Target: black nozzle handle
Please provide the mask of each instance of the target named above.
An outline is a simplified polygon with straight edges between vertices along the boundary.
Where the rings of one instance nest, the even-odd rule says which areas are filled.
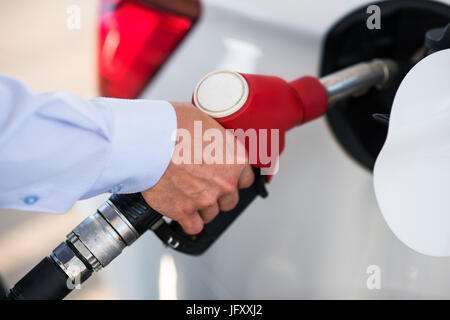
[[[162,215],[150,207],[146,202],[140,193],[132,194],[116,194],[110,197],[109,201],[121,212],[141,236],[147,229],[152,229],[162,242],[176,250],[187,254],[198,255],[206,251],[257,196],[267,197],[267,193],[265,186],[267,176],[261,175],[259,169],[254,168],[255,178],[254,183],[248,188],[239,190],[239,201],[236,207],[232,210],[228,212],[220,212],[216,218],[211,222],[205,225],[201,233],[193,236],[185,233],[180,225],[175,221],[168,223],[162,220]]]

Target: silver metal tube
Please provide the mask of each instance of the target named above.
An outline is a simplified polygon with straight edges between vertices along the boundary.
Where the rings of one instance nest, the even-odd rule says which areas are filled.
[[[358,96],[367,92],[371,87],[375,87],[381,89],[398,69],[397,65],[394,61],[386,59],[377,59],[372,61],[357,64],[321,78],[320,81],[327,90],[330,106],[341,99],[351,96]]]
[[[140,236],[134,228],[115,206],[112,202],[108,201],[97,210],[98,211],[84,220],[67,235],[67,240],[71,245],[72,249],[67,246],[67,243],[63,243],[54,250],[51,257],[67,275],[71,279],[77,278],[82,279],[86,278],[87,269],[83,262],[77,256],[81,256],[87,263],[92,271],[97,271],[106,266],[119,255],[125,247],[130,245]]]

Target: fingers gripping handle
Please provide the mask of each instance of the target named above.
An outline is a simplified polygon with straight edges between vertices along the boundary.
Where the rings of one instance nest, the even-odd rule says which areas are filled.
[[[182,228],[175,220],[169,223],[162,219],[162,215],[150,207],[146,202],[140,193],[132,194],[116,194],[111,196],[110,200],[141,236],[148,228],[155,232],[162,242],[176,250],[185,253],[193,255],[199,255],[206,251],[230,225],[258,195],[266,198],[267,192],[265,188],[266,176],[260,175],[259,170],[255,169],[255,180],[251,187],[239,190],[239,202],[235,208],[228,212],[220,212],[216,218],[211,222],[205,225],[201,233],[193,236],[184,233]]]

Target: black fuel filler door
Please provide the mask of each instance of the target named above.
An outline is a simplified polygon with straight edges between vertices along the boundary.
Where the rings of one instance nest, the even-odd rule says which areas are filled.
[[[388,127],[379,121],[375,121],[373,114],[384,114],[389,115],[395,94],[400,83],[409,70],[428,53],[441,49],[435,42],[441,40],[448,41],[449,34],[444,36],[445,28],[450,22],[450,6],[439,2],[420,0],[394,0],[367,4],[344,17],[333,26],[326,36],[323,44],[320,74],[323,76],[359,62],[368,61],[377,58],[389,58],[397,62],[399,66],[399,72],[383,90],[372,89],[365,94],[358,97],[351,97],[338,102],[327,112],[327,121],[333,133],[346,152],[361,165],[372,171],[376,159],[385,141]],[[366,22],[371,15],[367,9],[371,4],[379,7],[380,19],[380,28],[369,29]]]

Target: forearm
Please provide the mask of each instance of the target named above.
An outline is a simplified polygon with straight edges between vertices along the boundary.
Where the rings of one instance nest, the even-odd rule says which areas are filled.
[[[21,83],[10,78],[0,76],[0,178],[0,207],[57,213],[65,212],[79,199],[86,198],[110,191],[129,193],[141,191],[154,185],[161,177],[170,161],[174,142],[171,137],[177,126],[175,113],[169,102],[141,100],[124,100],[101,98],[88,100],[66,93],[59,92],[36,94]]]

